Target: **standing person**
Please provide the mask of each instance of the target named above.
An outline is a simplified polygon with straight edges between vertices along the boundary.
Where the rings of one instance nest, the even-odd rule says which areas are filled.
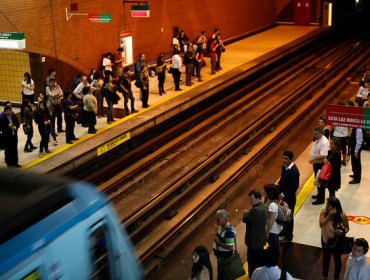
[[[158,84],[159,95],[165,94],[164,85],[165,80],[166,76],[166,69],[167,65],[165,62],[165,57],[164,53],[161,53],[158,57],[157,62],[157,66]]]
[[[220,29],[219,28],[215,28],[214,31],[213,36],[212,34],[212,39],[215,39],[220,32]]]
[[[114,56],[114,60],[115,72],[116,77],[118,77],[122,76],[123,70],[123,63],[125,62],[124,59],[123,53],[124,49],[121,47],[120,46],[117,50],[117,51]]]
[[[87,77],[88,77],[88,82],[91,83],[92,83],[92,82],[94,78],[94,76],[97,72],[95,68],[91,68],[90,72]]]
[[[282,229],[282,225],[277,222],[278,209],[279,197],[278,189],[277,185],[273,184],[268,184],[264,185],[265,197],[266,202],[265,202],[268,214],[267,219],[266,230],[265,235],[267,239],[269,245],[268,250],[271,250],[273,255],[279,255],[279,235]]]
[[[134,113],[138,112],[135,108],[135,99],[133,95],[131,84],[131,77],[130,72],[128,67],[123,68],[123,74],[124,75],[119,78],[119,82],[120,88],[124,98],[124,106],[126,115],[131,115],[129,114]],[[130,103],[131,111],[129,110],[128,103],[130,99]]]
[[[25,99],[23,104],[24,106],[24,113],[23,117],[24,121],[24,124],[27,128],[27,140],[25,145],[24,152],[33,152],[31,151],[37,148],[32,144],[33,132],[33,116],[35,112],[35,107],[33,104],[32,105],[28,99]]]
[[[341,253],[340,248],[342,240],[345,235],[349,230],[349,226],[347,217],[345,213],[342,209],[340,201],[336,197],[331,196],[327,200],[325,208],[321,210],[320,216],[319,223],[321,230],[321,239],[323,254],[323,261],[322,265],[323,273],[323,280],[326,280],[328,276],[331,256],[333,255],[335,265],[334,278],[339,280],[342,265],[341,260]]]
[[[216,74],[216,69],[217,57],[216,50],[218,46],[216,42],[216,40],[215,38],[211,40],[210,47],[210,51],[211,69],[211,74]]]
[[[179,34],[178,39],[180,46],[180,51],[185,52],[187,51],[187,49],[189,42],[188,37],[185,33],[184,30],[181,30]]]
[[[328,185],[327,186],[329,191],[329,195],[335,197],[335,192],[339,190],[341,185],[341,159],[340,140],[337,138],[333,138],[329,140],[330,146],[330,150],[328,151],[328,155],[325,161],[326,162],[330,162],[332,169],[330,177],[328,181]]]
[[[53,108],[54,116],[52,120],[52,124],[51,124],[54,130],[55,130],[55,120],[57,120],[57,132],[62,133],[60,132],[65,132],[62,127],[63,118],[62,117],[62,104],[63,92],[60,86],[56,84],[56,82],[55,78],[50,78],[50,86],[46,86],[46,95],[50,101]]]
[[[328,151],[330,147],[328,139],[324,136],[324,132],[322,127],[318,126],[313,129],[314,137],[315,141],[312,145],[309,157],[309,161],[313,166],[314,174],[316,178],[317,172],[321,169],[324,164],[324,160],[328,154]],[[311,203],[314,205],[325,204],[325,187],[318,184],[317,189],[318,194],[311,197],[317,200]]]
[[[96,98],[92,95],[92,90],[90,86],[87,86],[83,88],[83,96],[84,94],[83,100],[85,115],[87,116],[88,120],[88,133],[91,134],[95,134],[96,132],[95,126],[96,122],[97,104]]]
[[[15,114],[12,109],[11,103],[6,101],[5,105],[4,110],[0,117],[0,128],[3,138],[5,146],[4,152],[5,154],[5,161],[8,167],[15,167],[19,168],[21,167],[18,163],[18,149],[17,147],[18,143],[18,139],[17,132],[20,125],[18,120]]]
[[[344,166],[346,166],[347,154],[347,144],[348,140],[349,130],[347,127],[343,127],[335,126],[333,128],[333,137],[339,139],[341,148],[342,158],[341,164]],[[338,105],[342,105],[343,106],[345,105],[344,102],[339,102]]]
[[[142,106],[143,108],[147,108],[151,105],[148,104],[149,92],[149,73],[147,65],[144,65],[140,74],[140,87],[142,99]]]
[[[88,121],[87,117],[84,113],[83,108],[83,94],[82,92],[84,87],[89,86],[90,86],[86,75],[82,75],[80,84],[77,86],[73,92],[73,94],[74,102],[79,105],[78,110],[78,118],[77,123],[81,123],[83,127],[88,127]]]
[[[49,113],[49,117],[51,121],[51,123],[55,122],[55,116],[54,109],[49,98],[46,97],[46,94],[40,93],[38,99],[38,103],[44,102],[45,105]],[[57,135],[55,131],[54,126],[51,125],[50,128],[50,133],[53,139],[55,147],[57,145],[58,145],[57,139]],[[52,81],[52,78],[51,79]]]
[[[56,78],[56,70],[54,68],[50,68],[48,71],[48,74],[45,80],[45,89],[47,86],[51,86],[50,79],[51,78],[57,79]]]
[[[194,55],[192,48],[189,45],[185,54],[184,59],[185,68],[186,76],[186,86],[191,86],[192,84],[191,80],[193,71]]]
[[[197,50],[199,49],[203,52],[202,53],[204,57],[206,55],[207,43],[206,32],[207,34],[206,30],[202,30],[200,34],[197,39],[197,41],[196,43],[198,47]]]
[[[104,116],[103,108],[103,104],[102,87],[104,82],[99,73],[95,73],[92,81],[91,84],[92,87],[95,88],[94,93],[95,97],[97,101],[97,117],[100,118]]]
[[[112,74],[113,72],[112,73],[112,68],[114,64],[112,62],[112,54],[111,52],[107,52],[104,58],[103,57],[102,66],[104,67],[104,71],[107,73],[107,72]]]
[[[147,63],[145,59],[145,55],[146,54],[143,53],[139,54],[139,57],[137,62],[136,63],[134,68],[135,76],[136,79],[139,78],[141,72],[144,65],[147,65]]]
[[[368,242],[363,238],[358,238],[354,240],[354,245],[352,251],[349,255],[346,264],[346,269],[343,280],[370,280],[370,267],[368,262],[366,258],[366,253],[368,252],[369,248]]]
[[[73,80],[71,84],[71,87],[70,88],[72,92],[73,92],[82,81],[83,73],[79,72],[81,73],[78,73],[77,75]]]
[[[353,175],[349,175],[354,179],[349,182],[349,184],[357,184],[361,182],[361,175],[362,171],[361,160],[361,153],[363,141],[363,130],[360,128],[353,128],[352,131],[349,142],[351,158],[351,162]]]
[[[173,56],[172,57],[171,71],[174,81],[175,87],[175,91],[180,91],[183,89],[180,89],[180,80],[181,74],[182,60],[179,51],[175,51]]]
[[[41,139],[40,144],[39,156],[40,158],[43,156],[43,152],[49,153],[51,152],[48,148],[48,144],[51,128],[51,124],[49,112],[44,102],[40,102],[38,105],[38,108],[35,114],[35,121],[37,124]]]
[[[250,203],[252,207],[250,210],[246,210],[243,216],[242,220],[246,225],[245,243],[248,248],[247,254],[248,268],[248,274],[251,278],[254,270],[258,267],[263,266],[263,249],[266,242],[266,238],[265,231],[267,220],[267,212],[266,208],[264,204],[261,200],[262,196],[260,191],[253,189],[249,193],[248,197]]]
[[[199,82],[201,82],[203,81],[201,73],[202,65],[203,67],[204,57],[203,50],[200,48],[198,48],[195,55],[195,58],[196,76],[197,77]]]
[[[278,185],[279,193],[281,193],[285,201],[288,205],[293,214],[296,203],[296,193],[299,187],[299,180],[300,174],[298,169],[296,165],[293,160],[294,155],[292,151],[285,151],[283,154],[283,164],[281,172],[280,181],[279,179]],[[283,238],[281,241],[283,243],[292,241],[293,237],[294,221],[293,216],[290,222],[283,222],[283,228],[279,236]]]
[[[22,81],[22,103],[23,105],[24,104],[24,100],[27,99],[29,100],[31,104],[34,104],[34,81],[33,81],[29,72],[25,72],[24,74],[24,78]],[[23,118],[24,106],[22,105],[21,108],[21,117],[23,121]]]
[[[217,46],[216,51],[217,58],[216,62],[216,66],[215,70],[217,71],[222,70],[221,64],[221,55],[225,50],[225,49],[221,36],[221,34],[217,34],[216,39]]]
[[[116,94],[117,89],[116,85],[113,80],[113,78],[111,74],[107,74],[104,81],[103,89],[106,101],[108,106],[107,111],[107,123],[110,124],[114,122],[113,113],[113,105],[118,103],[117,96],[117,92]]]
[[[78,140],[75,135],[74,132],[76,117],[78,106],[77,104],[75,105],[72,100],[72,92],[68,92],[70,93],[66,93],[65,97],[63,100],[63,106],[65,114],[66,132],[66,143],[69,144],[73,144],[72,140]]]
[[[325,119],[324,117],[320,117],[318,121],[318,126],[322,128],[324,133],[324,135],[328,140],[330,136],[330,130],[326,125]]]
[[[234,228],[229,221],[229,213],[223,209],[216,212],[216,221],[218,226],[218,230],[215,239],[214,237],[213,250],[215,255],[218,263],[232,256],[236,248],[236,232]],[[223,280],[223,279],[219,272],[219,265],[218,267],[218,280]]]
[[[209,253],[206,247],[202,246],[198,246],[193,250],[192,261],[193,263],[191,275],[191,280],[213,280],[212,270],[212,266],[210,260]]]

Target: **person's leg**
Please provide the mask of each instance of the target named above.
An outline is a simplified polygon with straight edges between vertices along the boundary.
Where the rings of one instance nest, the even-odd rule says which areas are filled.
[[[329,268],[331,255],[331,249],[326,248],[322,240],[322,249],[323,253],[322,262],[322,269],[323,277],[328,277],[329,272]]]
[[[333,253],[334,262],[335,266],[334,273],[334,279],[338,279],[339,280],[342,266],[341,255],[338,249],[336,249]]]
[[[211,57],[211,73],[214,74],[216,73],[216,69],[215,71],[216,67],[216,57]]]
[[[150,89],[145,89],[147,90],[143,90],[143,107],[148,107],[149,90]]]
[[[353,175],[353,180],[357,182],[360,182],[361,180],[361,160],[360,158],[361,154],[361,150],[359,150],[358,155],[358,157],[355,156],[354,153],[351,153],[351,159]]]
[[[68,142],[72,141],[73,136],[72,138],[71,122],[68,117],[65,117],[66,131],[66,140],[67,144]]]
[[[129,98],[128,97],[129,93],[127,92],[123,92],[124,102],[124,107],[126,115],[130,114],[130,112],[128,106],[128,102]]]
[[[293,238],[294,222],[294,218],[292,217],[291,221],[287,222],[284,222],[283,227],[282,234],[279,234],[283,236],[284,236],[286,240],[291,241]],[[293,215],[296,202],[296,198],[295,196],[291,198],[286,200],[287,203],[292,212]]]
[[[131,90],[128,94],[128,98],[130,99],[131,111],[132,112],[136,111],[135,108],[135,99]]]
[[[111,122],[113,117],[112,116],[112,112],[113,106],[111,105],[113,105],[111,101],[108,99],[106,99],[107,105],[107,121],[108,123]]]
[[[74,133],[75,123],[76,123],[74,119],[72,119],[71,122],[71,132],[72,140],[76,140],[77,138]]]
[[[62,120],[63,122],[62,115],[62,108],[61,104],[56,104],[58,105],[53,105],[54,110],[55,114],[55,118],[57,119],[57,131],[59,132],[63,132],[62,125]]]

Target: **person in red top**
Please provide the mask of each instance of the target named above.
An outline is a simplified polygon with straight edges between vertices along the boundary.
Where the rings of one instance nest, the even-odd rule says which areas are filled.
[[[217,42],[216,44],[216,40],[215,38],[211,40],[210,46],[210,50],[211,66],[211,74],[216,74],[216,67],[217,57],[216,50],[218,46]]]
[[[116,77],[118,77],[122,76],[123,70],[123,63],[125,62],[124,60],[123,51],[124,51],[122,47],[119,47],[117,50],[116,54],[114,55],[114,59],[115,73]]]

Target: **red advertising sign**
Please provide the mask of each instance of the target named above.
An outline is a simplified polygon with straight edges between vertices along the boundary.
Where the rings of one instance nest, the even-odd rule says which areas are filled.
[[[338,126],[354,128],[359,128],[370,129],[370,109],[368,108],[356,107],[336,105],[330,105],[330,104],[326,106],[326,124],[334,126]]]

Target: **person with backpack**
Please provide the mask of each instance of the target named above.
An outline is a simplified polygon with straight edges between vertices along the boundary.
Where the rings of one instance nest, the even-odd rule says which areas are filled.
[[[264,184],[265,198],[265,203],[268,213],[267,218],[266,233],[265,231],[267,241],[269,245],[268,249],[272,251],[272,255],[273,254],[279,255],[279,235],[282,229],[282,225],[280,221],[278,224],[279,199],[279,194],[277,185],[273,184]]]

